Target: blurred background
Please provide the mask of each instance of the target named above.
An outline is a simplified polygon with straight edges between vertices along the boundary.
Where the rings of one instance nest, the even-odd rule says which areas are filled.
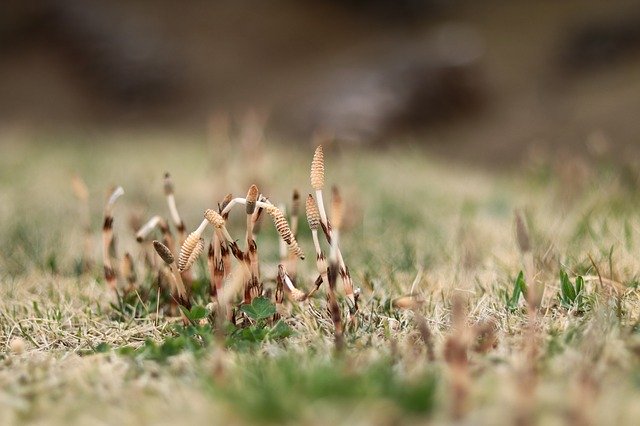
[[[236,127],[264,129],[274,139],[309,145],[314,134],[332,135],[342,144],[381,148],[391,144],[421,145],[442,156],[494,165],[509,165],[524,158],[582,152],[624,158],[635,152],[640,126],[640,1],[548,0],[533,2],[522,0],[272,0],[268,1],[70,0],[3,0],[0,11],[0,135],[21,131],[69,134],[112,129],[207,133]]]

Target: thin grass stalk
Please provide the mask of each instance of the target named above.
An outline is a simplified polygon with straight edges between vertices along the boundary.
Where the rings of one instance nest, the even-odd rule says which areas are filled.
[[[124,194],[124,191],[122,187],[117,187],[111,194],[104,208],[103,235],[103,264],[105,280],[109,288],[117,294],[117,276],[112,264],[110,251],[113,244],[114,235],[113,232],[113,207],[118,198]]]

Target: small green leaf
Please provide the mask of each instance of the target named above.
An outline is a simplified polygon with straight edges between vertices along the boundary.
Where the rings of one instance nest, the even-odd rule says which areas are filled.
[[[199,305],[195,305],[189,310],[181,305],[180,308],[184,314],[190,321],[195,322],[205,317],[207,314],[206,308]]]
[[[576,279],[575,284],[576,294],[578,295],[583,292],[584,286],[584,280],[582,276],[578,276]]]
[[[202,306],[198,305],[197,305],[193,307],[192,308],[190,312],[190,319],[193,320],[198,320],[204,318],[207,314],[206,308]]]
[[[268,337],[272,339],[280,339],[289,337],[293,332],[289,326],[281,320],[279,320],[268,333]]]
[[[111,349],[110,345],[104,342],[102,342],[95,347],[94,350],[97,353],[105,353],[110,351]]]
[[[251,304],[252,305],[246,304],[243,305],[239,308],[250,317],[256,321],[268,318],[272,316],[276,313],[275,307],[268,299],[261,297],[254,299]]]
[[[520,296],[526,293],[527,289],[526,288],[526,284],[524,279],[524,275],[523,271],[520,271],[515,283],[513,297],[515,304],[519,301]]]

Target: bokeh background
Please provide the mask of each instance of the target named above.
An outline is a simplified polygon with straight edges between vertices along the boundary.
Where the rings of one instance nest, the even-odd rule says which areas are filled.
[[[610,156],[624,160],[635,150],[640,127],[640,1],[567,0],[563,1],[373,0],[170,1],[166,0],[4,0],[0,12],[0,134],[5,141],[17,133],[42,134],[82,134],[87,132],[119,130],[187,132],[204,137],[213,129],[259,126],[273,139],[293,144],[311,144],[313,134],[333,135],[340,143],[379,148],[391,144],[421,145],[439,155],[482,164],[511,165],[523,159],[581,154]]]

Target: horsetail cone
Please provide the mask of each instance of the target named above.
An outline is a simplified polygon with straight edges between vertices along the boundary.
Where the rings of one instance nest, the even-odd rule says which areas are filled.
[[[309,226],[311,230],[316,230],[319,228],[320,220],[320,214],[317,207],[316,203],[312,195],[310,193],[306,200],[306,214]]]
[[[189,256],[185,264],[183,265],[179,263],[179,270],[184,271],[190,269],[197,259],[203,253],[205,245],[204,239],[200,238],[197,243],[195,247]]]
[[[199,232],[192,232],[185,240],[180,250],[178,262],[178,267],[180,271],[183,271],[185,266],[187,265],[192,254],[198,245],[201,239]]]
[[[311,165],[311,171],[310,175],[311,185],[314,190],[321,190],[324,186],[325,175],[324,166],[324,159],[323,150],[321,144],[316,148]]]
[[[166,264],[169,265],[174,263],[174,257],[169,248],[160,242],[154,239],[153,244],[154,248],[157,253]]]
[[[337,187],[333,185],[332,190],[332,198],[331,213],[332,225],[334,229],[340,229],[342,222],[344,214],[344,208],[342,198]]]
[[[288,223],[281,210],[274,206],[270,206],[267,211],[272,217],[277,231],[283,240],[287,243],[289,250],[301,259],[305,258],[304,254],[293,235]]]
[[[207,209],[204,214],[204,218],[215,227],[217,228],[221,228],[225,225],[225,221],[221,215],[217,212],[216,211],[211,209]]]
[[[255,211],[256,205],[257,200],[259,195],[257,186],[254,183],[249,189],[246,198],[246,212],[248,215],[253,213]]]
[[[220,212],[222,212],[232,200],[233,198],[232,194],[230,193],[228,193],[224,198],[220,204],[219,203],[219,208]],[[228,213],[223,217],[226,219],[228,215]]]

